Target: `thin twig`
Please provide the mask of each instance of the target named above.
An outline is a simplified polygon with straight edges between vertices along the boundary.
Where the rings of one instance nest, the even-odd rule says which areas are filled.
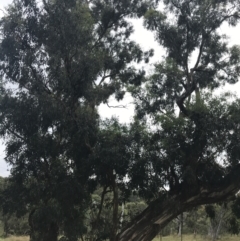
[[[111,106],[107,103],[106,103],[109,108],[126,108],[126,109],[128,108],[124,105],[121,105]]]

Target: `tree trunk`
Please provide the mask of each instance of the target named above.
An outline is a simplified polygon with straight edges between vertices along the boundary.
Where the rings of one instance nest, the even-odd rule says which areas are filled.
[[[57,224],[55,223],[51,223],[50,227],[49,228],[47,233],[45,233],[43,241],[57,241],[58,239],[59,229]]]
[[[178,236],[181,237],[181,241],[182,240],[182,236],[183,226],[183,213],[181,213],[178,217]]]
[[[221,230],[222,226],[222,224],[226,211],[224,207],[225,206],[222,206],[220,211],[218,211],[217,216],[210,220],[211,227],[210,228],[211,232],[210,232],[212,240],[213,241],[217,240],[219,238],[219,234]]]
[[[119,226],[120,230],[122,229],[122,225],[124,220],[124,215],[125,205],[123,201],[122,204],[121,212],[120,221],[120,226],[119,224],[120,228]]]
[[[113,195],[113,211],[112,220],[113,224],[111,234],[110,241],[116,241],[118,228],[118,200],[118,188],[116,184],[115,176],[113,173],[112,177],[112,181]]]
[[[219,222],[218,227],[217,225],[216,235],[216,239],[220,238],[219,237],[220,231],[222,227],[222,225],[223,217],[222,217]]]
[[[165,199],[159,198],[149,204],[150,205],[120,232],[117,238],[118,241],[150,241],[159,233],[160,229],[164,228],[172,219],[176,217],[183,212],[194,207],[205,204],[209,204],[218,202],[234,197],[236,193],[239,189],[239,167],[237,167],[234,172],[226,176],[223,180],[224,185],[217,187],[215,186],[211,188],[199,188],[198,192],[186,194],[179,191],[178,194],[169,194]],[[190,190],[188,185],[188,187],[183,188],[180,190]]]
[[[54,223],[52,223],[47,231],[42,232],[38,230],[31,230],[30,241],[58,241],[58,237],[59,231],[58,225]]]
[[[180,236],[181,240],[182,241],[183,239],[183,217],[184,219],[183,215],[183,211],[179,216],[180,220],[178,221],[180,221],[179,225],[180,223],[179,227],[179,231],[178,236]]]
[[[30,212],[29,216],[29,220],[28,218],[30,229],[30,241],[56,241],[58,240],[59,230],[57,223],[53,222],[50,224],[47,230],[39,230],[38,225],[34,223],[33,218],[34,212],[35,214],[35,209],[34,209]]]

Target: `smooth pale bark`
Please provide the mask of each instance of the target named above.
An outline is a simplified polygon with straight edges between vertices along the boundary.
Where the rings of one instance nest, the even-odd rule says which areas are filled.
[[[174,218],[183,212],[191,208],[201,205],[214,203],[229,199],[234,197],[240,186],[240,168],[238,165],[233,171],[226,176],[220,186],[216,187],[216,185],[207,188],[201,187],[197,191],[191,193],[190,187],[183,189],[190,191],[182,193],[180,191],[176,194],[169,194],[168,197],[163,200],[160,198],[150,203],[148,207],[140,214],[128,225],[118,234],[117,241],[149,241],[153,239],[159,232],[163,228]]]
[[[179,223],[178,230],[178,235],[181,239],[181,241],[182,241],[183,229],[183,211],[178,217],[179,221],[178,219]]]
[[[210,236],[212,237],[212,241],[214,241],[218,239],[219,238],[219,234],[222,226],[222,223],[224,219],[226,212],[226,210],[224,206],[223,207],[222,205],[221,210],[217,211],[217,215],[213,218],[210,221]]]

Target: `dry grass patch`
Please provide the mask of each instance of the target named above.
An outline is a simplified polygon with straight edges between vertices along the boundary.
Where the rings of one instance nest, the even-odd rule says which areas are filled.
[[[0,241],[29,241],[29,237],[27,236],[11,236],[9,237],[0,239]]]
[[[212,241],[211,239],[205,236],[200,235],[196,235],[196,238],[194,238],[194,235],[183,235],[182,240],[180,239],[182,238],[176,235],[172,235],[170,236],[165,236],[161,238],[159,237],[161,236],[157,236],[153,241]],[[220,241],[239,241],[240,239],[240,237],[236,235],[224,235],[217,240]]]

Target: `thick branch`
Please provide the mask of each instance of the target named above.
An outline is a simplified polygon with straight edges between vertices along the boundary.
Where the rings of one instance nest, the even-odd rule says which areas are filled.
[[[178,194],[169,194],[164,200],[159,198],[154,201],[139,215],[127,226],[123,230],[118,236],[118,241],[147,241],[151,240],[159,233],[160,229],[164,228],[170,221],[181,213],[199,205],[215,203],[229,199],[235,196],[240,187],[240,165],[239,165],[222,180],[222,185],[205,188],[203,187],[199,188],[198,193],[183,193],[179,190]],[[188,186],[183,189],[187,190]]]
[[[196,88],[196,86],[195,82],[192,82],[191,87],[184,91],[184,92],[177,100],[177,104],[181,111],[183,113],[187,116],[189,115],[188,111],[184,105],[184,101],[189,97],[190,97],[192,93],[193,93]]]
[[[100,219],[101,214],[104,201],[105,195],[105,194],[109,192],[110,191],[107,191],[108,186],[104,186],[103,191],[101,197],[101,201],[98,214],[97,217],[96,221],[97,225]]]

